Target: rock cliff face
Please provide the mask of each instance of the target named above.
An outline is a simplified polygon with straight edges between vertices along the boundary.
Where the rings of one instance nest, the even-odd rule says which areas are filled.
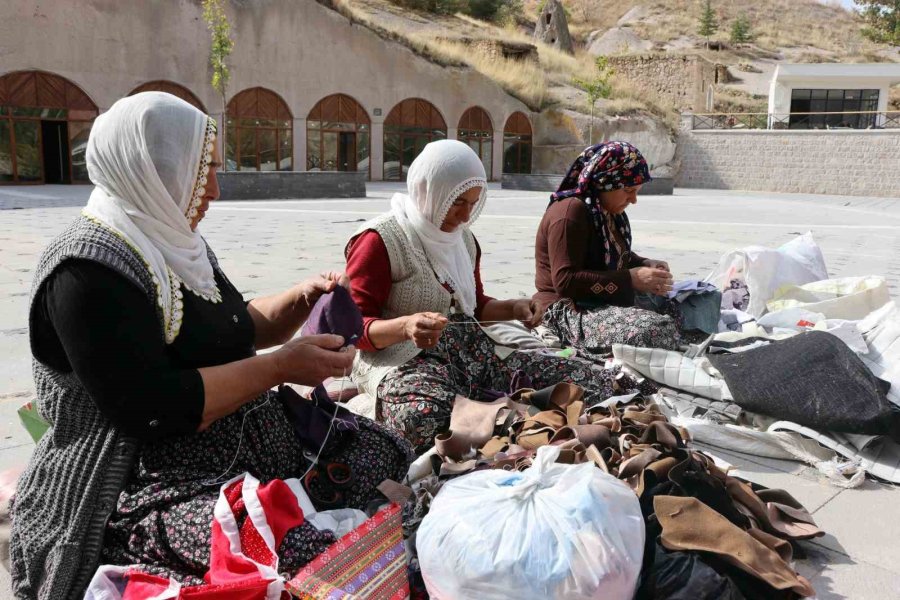
[[[590,129],[590,117],[577,112],[568,110],[550,110],[534,115],[533,173],[548,174],[563,174],[575,158],[588,144]],[[593,142],[616,140],[627,141],[636,146],[646,158],[655,176],[671,176],[676,170],[675,156],[676,144],[671,132],[665,125],[649,117],[638,116],[620,117],[599,116],[594,118]]]
[[[570,54],[574,54],[574,45],[568,27],[565,11],[559,0],[548,0],[541,12],[535,28],[535,39]]]

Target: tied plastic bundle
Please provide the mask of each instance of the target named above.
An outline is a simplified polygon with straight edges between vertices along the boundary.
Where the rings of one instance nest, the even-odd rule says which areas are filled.
[[[430,596],[437,600],[483,600],[516,598],[520,600],[581,599],[627,600],[633,597],[640,572],[645,536],[643,519],[637,497],[627,485],[597,468],[592,462],[578,465],[555,464],[560,449],[552,446],[540,447],[532,467],[523,472],[488,470],[468,474],[445,484],[422,522],[417,537],[417,549],[423,577]]]

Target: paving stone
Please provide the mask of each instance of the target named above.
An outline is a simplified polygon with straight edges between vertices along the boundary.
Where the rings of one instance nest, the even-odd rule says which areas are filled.
[[[669,260],[676,277],[704,277],[716,265],[722,253],[751,244],[777,246],[811,229],[824,252],[832,276],[884,274],[893,290],[900,290],[900,269],[893,263],[900,250],[900,201],[832,196],[762,194],[677,189],[675,196],[644,196],[628,211],[634,226],[635,250],[642,254]],[[821,598],[900,598],[900,490],[868,482],[864,489],[844,491],[820,481],[816,471],[798,463],[762,459],[711,449],[714,453],[738,468],[737,474],[766,486],[784,488],[809,508],[829,536],[803,545],[811,555],[796,565],[815,585]],[[369,183],[367,199],[220,202],[215,204],[201,227],[234,284],[249,297],[274,293],[324,269],[342,267],[345,242],[364,220],[390,209],[390,196],[405,189],[401,184]],[[88,186],[44,186],[27,188],[0,187],[0,357],[0,469],[25,463],[33,448],[14,411],[33,394],[27,328],[28,293],[37,256],[50,239],[79,214],[91,191]],[[482,246],[486,292],[496,297],[520,297],[533,291],[533,238],[550,193],[494,189],[492,184],[487,207],[473,229]],[[9,590],[6,574],[0,570],[0,590]]]

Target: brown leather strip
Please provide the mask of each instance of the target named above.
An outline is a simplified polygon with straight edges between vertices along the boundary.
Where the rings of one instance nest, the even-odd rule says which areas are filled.
[[[755,537],[736,526],[697,499],[688,497],[658,496],[654,498],[655,514],[662,528],[661,543],[668,550],[688,550],[714,553],[727,562],[764,581],[776,589],[783,590],[791,589],[802,596],[812,596],[816,593],[809,582],[795,573],[778,552],[770,548]]]

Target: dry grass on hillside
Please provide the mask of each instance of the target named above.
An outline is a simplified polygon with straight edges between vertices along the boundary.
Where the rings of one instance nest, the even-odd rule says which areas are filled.
[[[828,5],[815,0],[714,0],[713,4],[718,15],[719,29],[712,39],[727,41],[732,23],[742,13],[749,18],[755,44],[769,50],[788,48],[813,47],[844,57],[859,57],[874,56],[878,46],[864,39],[861,33],[862,25],[856,16],[837,5]],[[685,37],[700,41],[700,37],[697,33],[701,4],[698,0],[563,0],[570,17],[570,30],[577,39],[583,41],[591,31],[608,29],[615,26],[618,20],[635,6],[643,5],[647,7],[647,17],[631,25],[636,34],[643,39],[664,44]],[[540,0],[526,0],[526,15],[534,20]]]
[[[473,52],[468,45],[421,34],[411,34],[408,39],[416,49],[429,56],[448,61],[454,61],[465,64],[493,80],[509,93],[516,97],[535,110],[539,110],[547,104],[547,79],[543,70],[537,64],[507,59],[489,58],[479,52]]]
[[[351,0],[331,0],[332,6],[345,17],[363,25],[384,37],[399,42],[421,56],[438,64],[449,67],[469,67],[492,79],[506,91],[534,110],[539,110],[544,107],[546,100],[546,76],[537,66],[515,61],[499,59],[489,60],[483,55],[471,51],[465,44],[453,42],[444,38],[438,38],[431,34],[416,33],[411,27],[403,27],[402,21],[389,23],[378,21],[358,3]]]
[[[450,67],[467,66],[485,75],[534,110],[540,110],[560,103],[549,90],[551,86],[571,86],[574,77],[589,78],[594,71],[594,58],[581,49],[573,56],[542,43],[536,42],[530,35],[513,27],[504,28],[460,14],[440,19],[447,27],[448,37],[437,37],[432,31],[417,31],[413,23],[405,24],[402,19],[380,20],[367,10],[366,4],[352,0],[331,0],[332,5],[346,17],[405,45],[418,54],[435,62]],[[651,98],[625,80],[614,80],[612,98],[597,105],[598,114],[622,115],[642,113],[654,114],[670,124],[674,123],[674,109],[657,99]],[[538,52],[538,63],[488,57],[472,50],[466,43],[453,41],[451,33],[470,33],[474,31],[482,37],[535,44]],[[583,112],[587,110],[582,103],[564,103],[567,107]],[[377,0],[368,0],[375,5],[381,7]],[[396,14],[386,3],[384,8]]]
[[[759,95],[753,95],[741,90],[729,87],[717,86],[714,95],[714,112],[741,113],[765,113],[768,109],[768,100],[765,96]]]

